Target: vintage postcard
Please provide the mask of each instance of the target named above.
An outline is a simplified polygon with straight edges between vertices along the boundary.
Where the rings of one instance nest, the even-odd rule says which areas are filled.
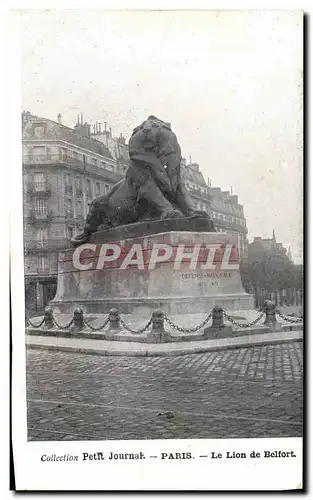
[[[16,191],[20,195],[14,204],[11,222],[11,247],[13,304],[12,399],[13,452],[17,490],[93,490],[97,491],[206,490],[292,490],[302,488],[303,250],[303,13],[299,10],[56,10],[16,10],[9,16],[14,36],[11,51],[18,57],[18,75],[13,84],[19,96],[11,112],[19,121],[19,139],[10,144]]]

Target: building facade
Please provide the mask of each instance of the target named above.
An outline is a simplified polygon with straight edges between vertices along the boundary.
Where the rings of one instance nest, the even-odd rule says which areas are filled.
[[[290,248],[286,249],[281,242],[277,242],[274,230],[271,238],[254,237],[254,239],[248,246],[248,265],[253,265],[253,263],[264,259],[265,263],[272,260],[275,262],[275,268],[271,275],[272,279],[266,288],[263,283],[256,282],[252,282],[250,286],[249,292],[254,294],[256,307],[261,307],[266,299],[270,299],[278,306],[302,306],[303,296],[303,273],[302,266],[297,266],[293,263]],[[285,278],[284,282],[276,279],[280,272],[282,272]]]
[[[55,121],[34,116],[24,111],[22,116],[23,162],[24,230],[24,250],[26,308],[29,312],[42,310],[55,294],[57,281],[58,252],[70,246],[70,240],[72,236],[82,231],[89,205],[94,198],[108,192],[111,186],[124,177],[129,161],[127,145],[124,137],[113,137],[111,129],[98,123],[92,126],[83,121],[83,116],[79,114],[74,128],[63,126],[60,114]],[[196,208],[206,211],[212,217],[217,231],[233,234],[237,237],[239,258],[244,259],[247,249],[247,229],[242,206],[238,202],[238,197],[211,185],[209,180],[207,184],[197,163],[188,163],[182,159],[182,177]]]
[[[195,206],[201,210],[205,210],[210,216],[214,222],[215,226],[217,232],[224,232],[234,235],[237,240],[238,255],[241,260],[247,259],[248,245],[247,234],[248,232],[243,207],[238,201],[238,196],[232,194],[228,191],[223,191],[218,187],[212,187],[210,178],[206,184],[198,164],[194,163],[187,164],[185,159],[182,160],[182,176]]]
[[[42,309],[53,297],[56,291],[58,251],[70,246],[70,238],[83,229],[84,220],[88,212],[88,206],[95,197],[107,193],[111,186],[124,177],[125,167],[122,162],[116,160],[105,145],[90,136],[89,126],[78,122],[73,129],[60,124],[60,115],[58,122],[25,114],[23,118],[23,161],[24,255],[26,307],[29,311]]]

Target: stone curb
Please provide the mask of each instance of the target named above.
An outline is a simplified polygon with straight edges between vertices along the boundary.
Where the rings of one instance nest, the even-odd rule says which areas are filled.
[[[34,336],[26,336],[26,347],[30,349],[55,350],[67,352],[72,352],[108,356],[172,356],[208,352],[269,345],[284,344],[295,342],[301,342],[303,339],[303,332],[279,332],[279,334],[265,334],[254,336],[259,338],[241,337],[237,339],[228,339],[227,343],[225,338],[217,341],[211,340],[196,343],[199,345],[188,345],[180,343],[175,345],[174,343],[166,344],[169,348],[164,347],[160,349],[159,345],[154,344],[147,347],[147,345],[141,348],[136,347],[133,342],[125,344],[125,347],[116,346],[112,345],[106,346],[110,342],[102,341],[103,345],[93,346],[80,346],[71,342],[71,339],[59,339],[55,337],[50,338],[50,342],[41,342],[35,339]],[[62,342],[57,343],[58,340],[65,340],[69,341],[67,345]],[[45,337],[45,341],[49,338]]]

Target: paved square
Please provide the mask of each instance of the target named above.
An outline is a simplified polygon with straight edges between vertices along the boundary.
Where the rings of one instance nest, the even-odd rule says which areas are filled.
[[[97,440],[122,439],[234,438],[302,436],[302,341],[293,343],[178,356],[138,357],[99,356],[57,351],[27,350],[27,380],[28,440]]]

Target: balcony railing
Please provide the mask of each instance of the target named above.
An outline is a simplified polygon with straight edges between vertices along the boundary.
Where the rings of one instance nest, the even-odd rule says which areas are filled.
[[[107,162],[106,166],[102,165],[108,161],[104,156],[104,162],[100,158],[97,164],[87,162],[82,159],[69,157],[63,154],[51,155],[50,154],[38,155],[24,154],[22,160],[24,165],[36,165],[55,164],[59,164],[67,166],[71,166],[85,171],[89,173],[98,173],[100,169],[100,171],[104,171],[106,176],[108,180],[115,182],[119,180],[123,177],[125,173],[125,169],[121,168],[117,165],[112,165]]]
[[[27,189],[28,193],[31,197],[44,197],[46,198],[51,196],[51,187],[47,184],[39,185],[29,184]]]
[[[35,210],[31,210],[28,217],[30,223],[43,222],[51,223],[52,219],[52,213],[51,211],[43,212],[42,213]]]
[[[71,247],[70,239],[66,239],[64,238],[62,239],[44,240],[40,241],[31,239],[33,240],[24,241],[24,247],[25,251],[31,250],[46,251],[54,251],[69,248]]]
[[[92,163],[84,161],[81,159],[67,156],[62,154],[50,155],[51,154],[38,155],[24,154],[22,158],[24,164],[51,164],[60,163],[72,165],[87,166],[85,165],[94,166],[101,166],[97,163]],[[108,164],[108,167],[115,168],[119,171],[119,166],[115,165],[113,166]],[[101,159],[98,160],[101,162]]]

